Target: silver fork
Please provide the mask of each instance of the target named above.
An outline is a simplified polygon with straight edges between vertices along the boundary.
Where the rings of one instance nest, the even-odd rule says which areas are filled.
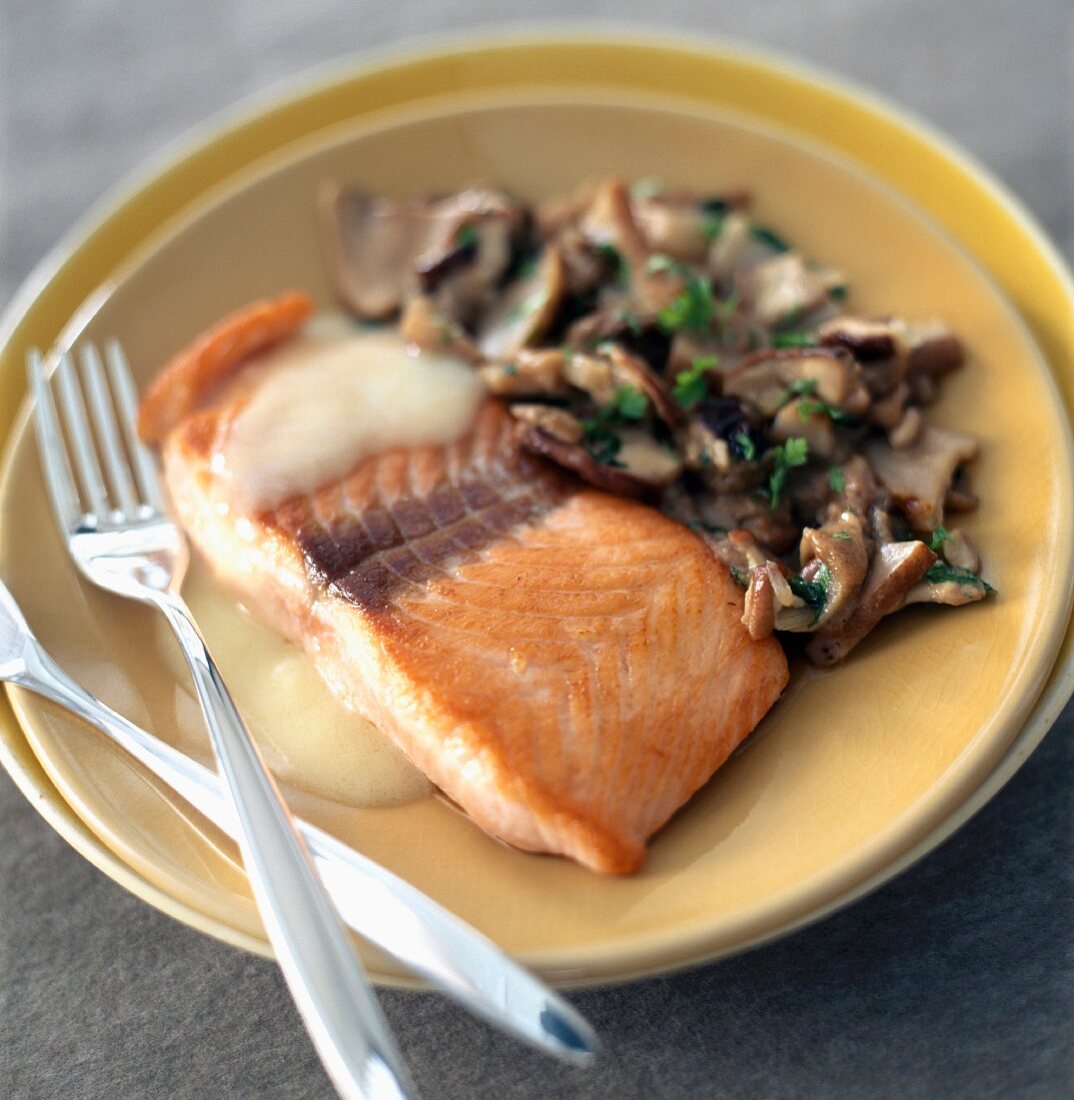
[[[35,349],[28,354],[28,375],[35,402],[37,436],[51,501],[72,559],[85,577],[105,590],[158,607],[171,625],[188,664],[240,830],[240,851],[267,933],[306,1027],[333,1083],[344,1098],[406,1097],[410,1082],[401,1057],[340,920],[317,877],[311,858],[179,592],[189,559],[185,537],[167,511],[153,458],[136,437],[137,394],[119,343],[110,342],[106,349],[107,372],[97,349],[88,343],[81,351],[81,382],[70,354],[60,355],[54,374],[71,446],[68,450],[42,357]]]

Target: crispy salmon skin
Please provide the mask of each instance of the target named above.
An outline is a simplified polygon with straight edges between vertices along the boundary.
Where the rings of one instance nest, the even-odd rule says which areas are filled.
[[[378,724],[435,783],[491,835],[525,850],[563,854],[598,872],[629,873],[643,864],[646,841],[716,770],[775,702],[787,681],[787,662],[778,641],[752,641],[742,623],[743,593],[700,538],[651,507],[589,488],[516,449],[512,420],[498,401],[485,401],[470,432],[455,443],[394,450],[364,460],[348,475],[268,510],[243,513],[212,461],[243,401],[225,389],[170,430],[162,442],[166,481],[181,521],[218,576],[311,656],[332,689],[352,708]]]

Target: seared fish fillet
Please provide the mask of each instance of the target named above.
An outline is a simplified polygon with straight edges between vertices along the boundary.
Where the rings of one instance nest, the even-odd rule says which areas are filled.
[[[425,773],[487,832],[521,849],[564,854],[599,872],[630,872],[643,863],[646,840],[705,782],[774,703],[787,681],[787,663],[777,641],[752,642],[741,622],[743,593],[699,538],[647,506],[586,488],[514,448],[509,414],[494,400],[482,406],[473,432],[455,444],[393,451],[361,463],[350,475],[271,510],[243,516],[210,461],[242,401],[226,391],[213,404],[184,417],[164,438],[166,482],[184,525],[218,575],[310,655],[333,690],[392,737]]]

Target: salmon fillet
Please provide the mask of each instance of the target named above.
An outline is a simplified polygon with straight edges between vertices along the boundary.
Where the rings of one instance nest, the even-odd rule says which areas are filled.
[[[482,406],[471,434],[454,444],[393,451],[362,462],[350,475],[270,510],[243,516],[211,461],[243,399],[226,391],[210,406],[187,415],[168,434],[162,447],[166,481],[183,524],[216,573],[291,640],[305,648],[335,693],[392,737],[418,766],[486,832],[524,850],[564,854],[599,872],[632,872],[643,863],[646,841],[717,769],[778,698],[788,677],[785,655],[775,639],[753,642],[742,625],[743,593],[700,538],[650,507],[590,489],[515,448],[510,417],[495,400]]]

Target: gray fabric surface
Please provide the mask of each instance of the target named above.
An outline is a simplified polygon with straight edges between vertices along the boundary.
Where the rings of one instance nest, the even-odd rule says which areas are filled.
[[[435,996],[385,993],[382,1000],[425,1097],[1056,1097],[1074,1095],[1074,711],[1069,708],[1042,747],[998,798],[944,847],[888,887],[822,924],[739,958],[688,973],[575,996],[608,1044],[607,1058],[590,1073],[561,1068],[485,1028]],[[135,900],[77,856],[42,821],[5,776],[0,781],[0,1097],[327,1097],[330,1090],[273,965],[212,942]],[[37,259],[102,191],[173,137],[217,109],[319,61],[422,34],[514,19],[631,21],[621,1],[522,0],[494,7],[472,0],[377,4],[364,0],[197,0],[168,6],[129,0],[0,0],[1,300],[6,301]],[[660,24],[768,46],[854,77],[897,99],[960,140],[1019,193],[1070,257],[1074,250],[1074,8],[1069,0],[827,0],[742,3],[664,0]]]

